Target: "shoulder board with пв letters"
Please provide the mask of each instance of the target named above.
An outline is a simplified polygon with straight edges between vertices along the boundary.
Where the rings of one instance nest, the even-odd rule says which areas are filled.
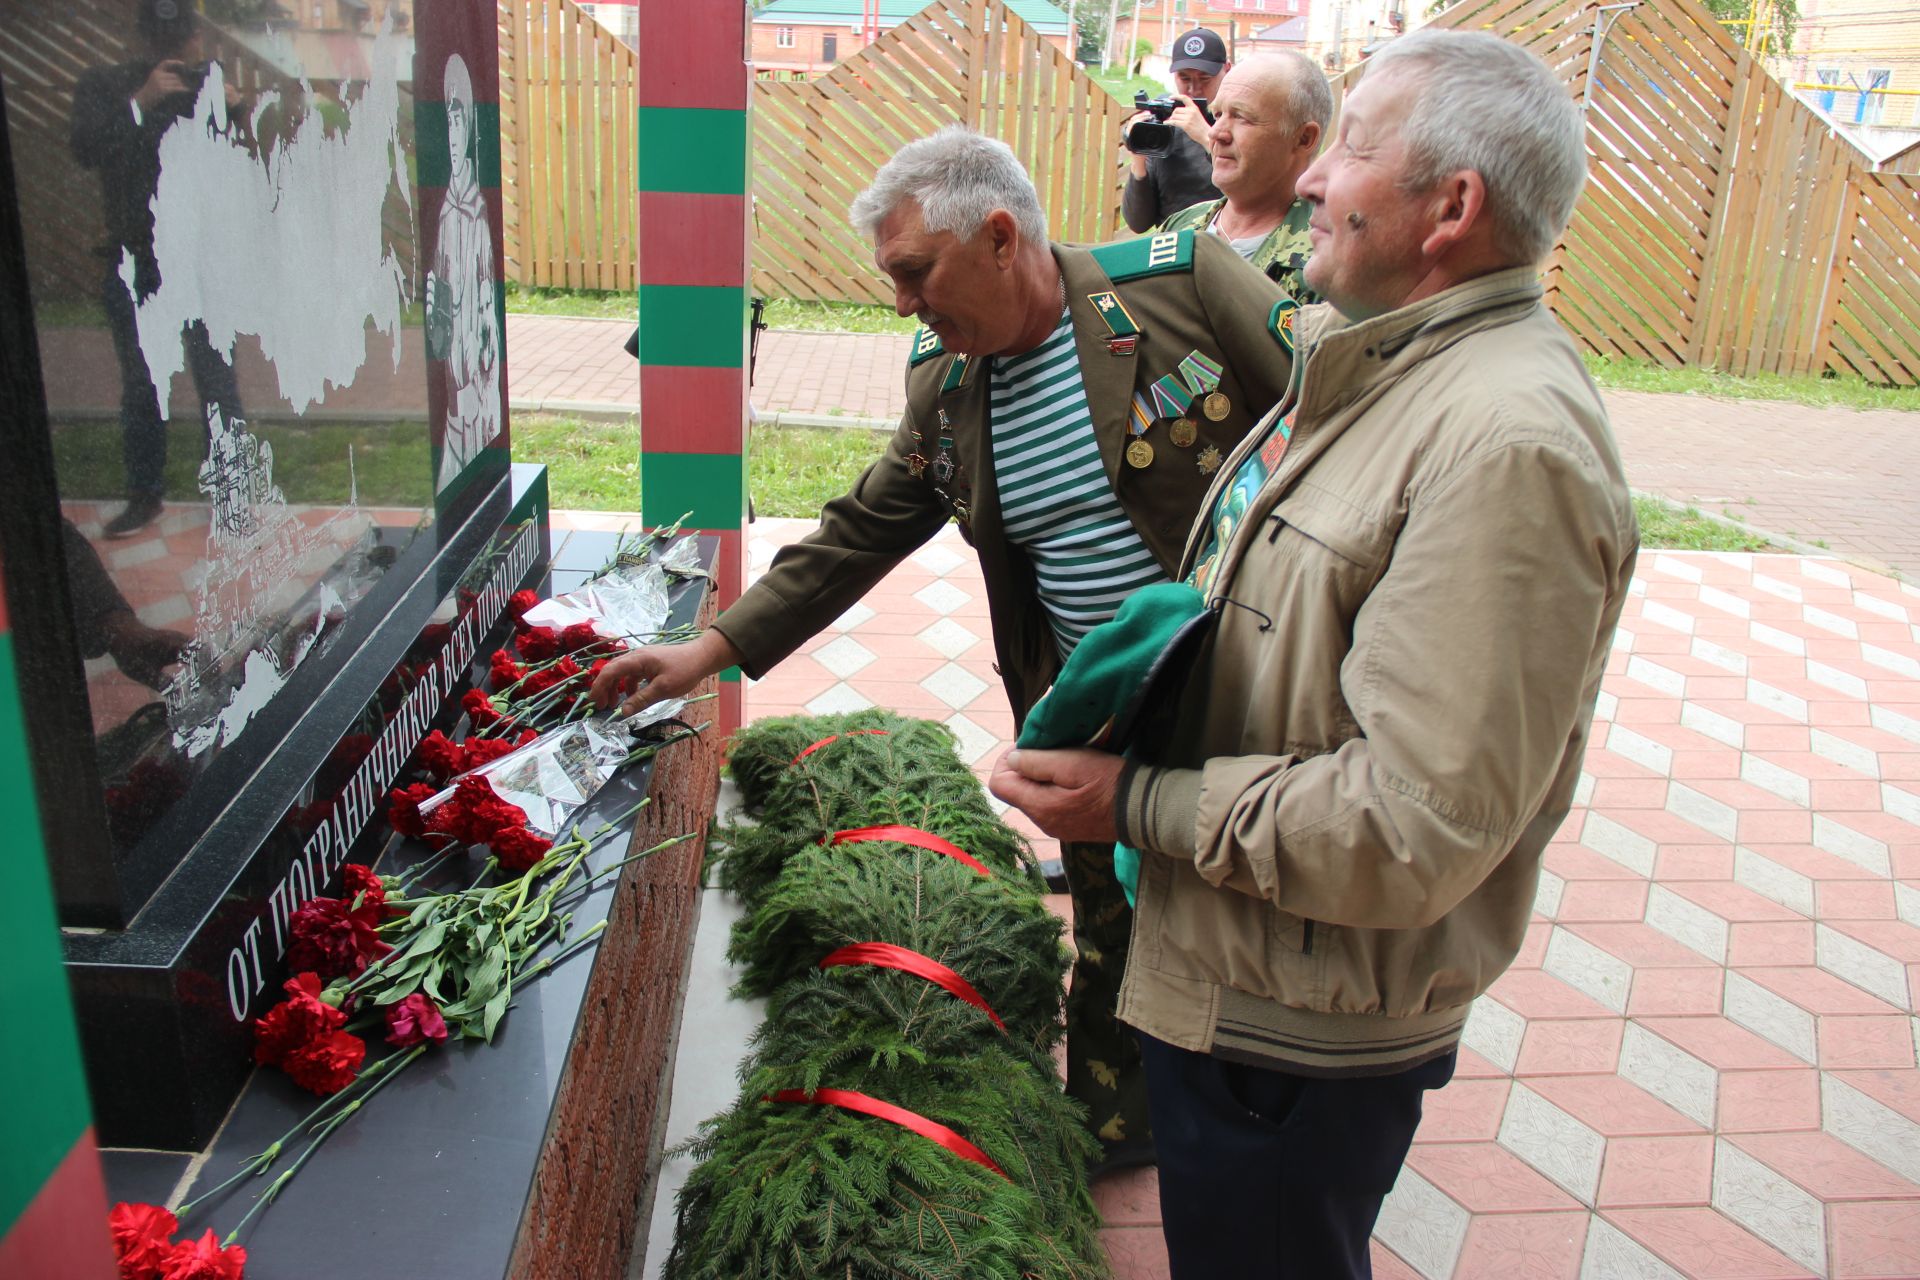
[[[1155,275],[1192,271],[1194,231],[1184,230],[1157,234],[1095,247],[1091,251],[1096,262],[1111,282],[1119,283]]]
[[[937,335],[930,328],[920,327],[915,333],[910,352],[910,367],[915,367],[943,353],[944,347]]]

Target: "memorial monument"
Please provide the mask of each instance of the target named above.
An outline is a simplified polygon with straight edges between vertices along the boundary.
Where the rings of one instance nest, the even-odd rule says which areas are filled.
[[[0,15],[0,79],[10,160],[0,178],[20,217],[22,243],[0,247],[0,303],[39,355],[0,388],[11,488],[0,519],[27,731],[99,1136],[107,1146],[197,1148],[225,1114],[248,1069],[247,1024],[276,994],[289,912],[388,836],[378,817],[389,784],[424,735],[452,720],[472,664],[514,589],[543,580],[549,555],[544,470],[510,464],[503,301],[496,32],[492,5],[400,0],[353,9],[348,30],[318,34],[251,0],[7,0]]]

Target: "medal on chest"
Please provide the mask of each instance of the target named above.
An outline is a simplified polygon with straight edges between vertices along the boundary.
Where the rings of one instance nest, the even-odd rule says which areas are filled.
[[[1209,421],[1219,422],[1225,419],[1231,411],[1231,400],[1219,389],[1225,368],[1216,360],[1195,348],[1180,362],[1179,373],[1192,397],[1200,400],[1201,410]]]
[[[940,431],[938,450],[931,464],[936,484],[945,486],[951,483],[956,473],[956,463],[953,456],[952,428],[947,411],[943,408],[937,411]]]
[[[1152,446],[1144,437],[1154,421],[1153,408],[1141,393],[1135,392],[1131,402],[1128,425],[1130,440],[1124,451],[1125,460],[1136,469],[1144,469],[1153,463],[1155,454]]]

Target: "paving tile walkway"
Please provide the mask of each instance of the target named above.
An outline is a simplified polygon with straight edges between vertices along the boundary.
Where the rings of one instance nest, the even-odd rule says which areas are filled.
[[[1474,1008],[1454,1083],[1435,1094],[1375,1237],[1376,1275],[1434,1280],[1920,1276],[1920,711],[1920,591],[1868,570],[1821,558],[1650,552],[1643,558],[1607,673],[1575,808],[1547,853],[1532,926],[1517,963]],[[885,705],[946,721],[982,776],[1011,733],[1011,717],[995,679],[978,564],[950,527],[891,574],[866,599],[747,692],[748,717]],[[1097,1188],[1120,1280],[1157,1280],[1167,1274],[1153,1176],[1135,1173]],[[809,524],[765,519],[752,528],[752,572]]]

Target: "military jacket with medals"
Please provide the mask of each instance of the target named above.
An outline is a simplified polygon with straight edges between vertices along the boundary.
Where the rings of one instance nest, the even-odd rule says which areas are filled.
[[[1218,464],[1286,390],[1291,375],[1293,300],[1218,238],[1188,230],[1095,247],[1051,246],[1065,283],[1088,407],[1107,478],[1136,531],[1170,576]],[[916,338],[907,375],[908,408],[886,451],[844,495],[825,506],[818,529],[778,552],[768,572],[713,624],[743,653],[746,674],[758,678],[854,604],[891,569],[952,518],[979,555],[986,586],[998,666],[1017,720],[1050,684],[1060,661],[1029,560],[1003,532],[991,453],[988,358],[949,354],[924,330]]]

